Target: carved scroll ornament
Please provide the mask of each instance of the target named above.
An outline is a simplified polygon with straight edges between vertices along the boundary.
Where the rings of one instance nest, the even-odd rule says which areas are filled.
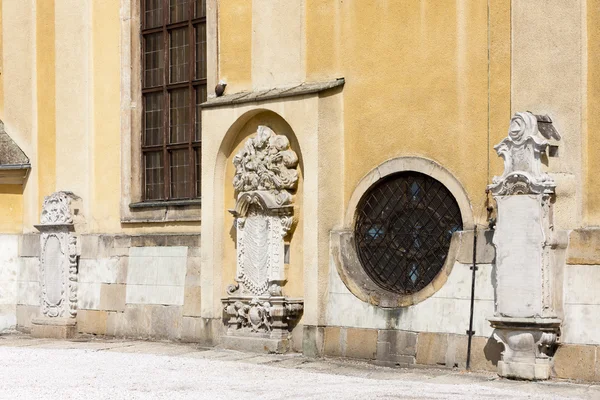
[[[493,178],[492,184],[487,187],[494,195],[529,194],[553,193],[556,186],[554,180],[546,173],[541,171],[541,154],[545,152],[550,140],[560,141],[561,137],[552,125],[552,120],[547,116],[537,116],[529,112],[515,114],[510,123],[508,136],[493,148],[504,160],[504,172],[502,176]]]

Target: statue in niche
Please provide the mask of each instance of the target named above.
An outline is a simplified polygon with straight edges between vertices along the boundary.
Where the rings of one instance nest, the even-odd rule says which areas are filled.
[[[223,299],[230,334],[261,334],[272,338],[285,339],[288,332],[288,322],[298,316],[302,310],[302,301],[297,299],[287,299],[282,294],[282,286],[286,283],[284,263],[284,239],[292,227],[293,221],[293,192],[298,186],[298,157],[291,148],[287,137],[275,134],[269,127],[262,125],[258,127],[256,136],[249,138],[241,149],[234,157],[235,174],[233,184],[237,194],[235,209],[231,211],[235,218],[235,225],[237,236],[236,283],[228,287],[228,297]]]

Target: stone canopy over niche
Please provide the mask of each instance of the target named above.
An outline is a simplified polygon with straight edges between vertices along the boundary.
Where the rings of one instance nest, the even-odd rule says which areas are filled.
[[[264,347],[276,352],[287,351],[290,326],[301,313],[303,307],[302,300],[284,297],[282,288],[286,282],[284,259],[285,239],[293,224],[293,194],[298,182],[298,157],[291,148],[287,137],[275,134],[270,127],[259,125],[255,136],[248,139],[233,159],[235,170],[233,185],[238,195],[234,210],[230,210],[235,218],[236,240],[236,283],[229,286],[228,297],[222,299],[228,331],[226,340],[249,338],[264,338]]]

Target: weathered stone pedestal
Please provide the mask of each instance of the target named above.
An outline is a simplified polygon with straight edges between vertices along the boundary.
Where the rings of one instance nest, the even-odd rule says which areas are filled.
[[[40,224],[35,227],[41,232],[40,239],[41,252],[40,257],[40,286],[41,318],[32,320],[32,336],[37,337],[64,338],[73,337],[76,333],[78,260],[77,239],[72,233],[74,229],[73,220],[70,208],[70,202],[74,195],[68,192],[58,192],[44,198]]]
[[[277,135],[268,127],[259,125],[256,137],[248,139],[243,148],[233,159],[236,170],[234,186],[238,194],[235,209],[231,211],[235,218],[237,249],[237,262],[236,283],[228,286],[228,296],[222,299],[227,334],[221,339],[224,347],[247,351],[281,353],[289,351],[291,330],[302,314],[304,300],[283,296],[283,287],[286,283],[285,270],[285,239],[293,225],[293,207],[291,190],[295,189],[298,178],[296,168],[298,161],[296,154],[289,147],[289,141],[285,136]]]
[[[37,338],[47,338],[64,339],[73,338],[77,332],[76,320],[73,318],[36,318],[32,320],[31,335]]]
[[[502,357],[498,364],[498,374],[504,377],[531,380],[544,380],[550,378],[552,371],[552,358],[555,351],[561,320],[557,318],[521,318],[496,317],[488,319],[495,330],[494,334],[498,341],[504,344],[505,348]]]
[[[495,316],[489,320],[494,330],[494,337],[505,346],[501,359],[498,364],[498,374],[503,377],[532,380],[550,379],[553,359],[560,333],[562,305],[561,305],[563,258],[566,243],[561,232],[556,232],[553,223],[552,197],[555,189],[554,181],[546,174],[541,171],[540,155],[544,152],[550,139],[559,140],[559,136],[552,126],[549,117],[538,117],[528,112],[516,114],[511,121],[508,137],[495,147],[499,154],[504,158],[505,170],[501,177],[495,177],[488,189],[493,193],[497,206],[497,222],[493,242],[496,248],[496,301]]]

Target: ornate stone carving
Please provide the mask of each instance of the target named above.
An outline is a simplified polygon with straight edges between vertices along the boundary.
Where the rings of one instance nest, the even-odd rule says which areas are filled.
[[[566,234],[555,231],[552,221],[553,212],[551,198],[555,190],[555,184],[551,177],[542,171],[540,157],[548,145],[548,140],[559,140],[560,136],[552,126],[550,117],[539,117],[528,112],[516,114],[511,121],[508,137],[495,147],[499,155],[504,158],[505,169],[502,177],[496,177],[488,188],[493,193],[497,208],[497,221],[493,241],[496,251],[496,294],[495,317],[488,319],[495,329],[494,336],[505,348],[497,372],[502,376],[523,379],[549,379],[552,367],[552,359],[560,331],[560,310],[562,266],[566,244]]]
[[[45,225],[68,224],[73,224],[73,219],[70,208],[71,200],[74,195],[70,192],[59,191],[45,197],[42,207],[41,220],[41,224]]]
[[[510,123],[508,137],[494,147],[497,152],[504,160],[504,172],[502,176],[493,178],[493,183],[487,188],[495,195],[529,194],[554,193],[555,185],[554,180],[547,174],[541,171],[540,155],[545,152],[550,140],[560,140],[560,134],[553,128],[551,119],[547,116],[537,116],[529,112],[515,114]]]
[[[41,306],[42,315],[51,318],[75,318],[77,314],[78,253],[77,248],[77,238],[72,234],[73,228],[73,219],[70,207],[71,199],[76,198],[71,192],[58,192],[44,198],[41,217],[42,224],[36,226],[41,232],[40,238],[41,250],[40,260]]]
[[[259,126],[256,136],[248,139],[241,150],[234,156],[233,161],[236,171],[233,181],[237,194],[235,209],[231,211],[235,218],[235,223],[237,242],[237,262],[236,283],[228,286],[227,291],[228,297],[223,299],[224,309],[229,336],[251,335],[274,339],[287,339],[289,323],[301,314],[302,301],[298,299],[289,299],[282,295],[282,287],[286,283],[284,259],[285,238],[293,226],[293,191],[297,188],[298,176],[297,169],[298,157],[290,147],[289,141],[284,135],[276,135],[268,126]]]

